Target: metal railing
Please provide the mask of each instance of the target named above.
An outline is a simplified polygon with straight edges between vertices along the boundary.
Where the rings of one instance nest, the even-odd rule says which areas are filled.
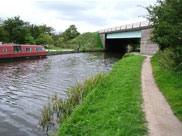
[[[124,25],[115,27],[104,29],[98,31],[98,33],[106,33],[118,31],[123,31],[129,29],[135,29],[145,27],[153,25],[152,24],[152,22],[146,21],[142,21],[144,22],[140,22]]]

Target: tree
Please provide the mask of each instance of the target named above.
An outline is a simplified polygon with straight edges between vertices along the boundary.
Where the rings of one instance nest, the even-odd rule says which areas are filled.
[[[44,34],[42,32],[36,40],[36,44],[47,45],[53,45],[54,43],[54,41],[51,35],[47,34]]]
[[[8,36],[9,38],[9,36],[7,32],[5,31],[3,26],[1,24],[0,26],[0,42],[2,42],[7,43],[9,40]]]
[[[41,33],[40,28],[39,30],[39,26],[32,24],[29,26],[29,31],[31,35],[34,39],[37,39]]]
[[[34,45],[35,44],[35,40],[34,39],[30,34],[31,33],[27,33],[25,36],[25,42],[26,44],[30,44]]]
[[[70,27],[69,28],[65,30],[65,33],[64,31],[62,35],[64,39],[64,42],[68,42],[67,41],[72,39],[78,36],[79,35],[81,34],[77,31],[77,29],[75,25],[70,25]]]
[[[159,0],[156,2],[158,3],[153,6],[149,6],[147,9],[149,13],[148,18],[150,21],[154,23],[154,27],[152,40],[157,43],[162,51],[166,49],[167,48],[169,48],[170,51],[169,56],[166,57],[170,58],[175,62],[173,66],[170,66],[177,71],[181,71],[182,73],[182,7],[182,0]],[[164,63],[168,63],[167,61]],[[165,50],[164,53],[166,52]]]
[[[40,33],[47,34],[51,35],[54,31],[55,30],[51,27],[48,27],[45,23],[44,25],[40,25],[39,28]]]
[[[20,44],[24,44],[25,42],[25,36],[27,32],[27,27],[29,24],[28,22],[24,22],[23,19],[22,21],[18,15],[17,17],[9,18],[3,22],[3,24],[4,30],[8,33],[9,39],[8,37],[9,41],[8,42],[18,43]]]
[[[55,44],[56,46],[60,46],[63,45],[64,38],[63,37],[59,37],[56,41]]]
[[[181,47],[182,43],[182,4],[182,0],[167,0],[161,1],[163,0],[158,0],[157,4],[156,4],[153,6],[149,6],[147,9],[149,13],[148,19],[152,22],[154,23],[154,27],[153,36],[152,40],[157,43],[158,43],[161,50],[162,50],[169,47],[176,48],[180,45]]]

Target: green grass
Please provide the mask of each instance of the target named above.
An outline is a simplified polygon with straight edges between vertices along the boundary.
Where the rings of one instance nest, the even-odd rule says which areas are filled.
[[[98,49],[103,49],[103,44],[102,46],[101,40],[98,34],[99,33],[93,32],[95,33],[88,32],[86,33],[84,33],[73,39],[67,42],[64,46],[70,48],[74,48],[74,49],[79,47],[79,43],[81,45],[80,49],[83,50]]]
[[[83,101],[82,104],[76,107],[71,115],[65,123],[61,124],[58,133],[59,136],[142,136],[146,134],[147,130],[145,123],[144,114],[141,105],[143,101],[141,94],[141,69],[142,63],[145,57],[141,56],[131,56],[123,59],[116,63],[115,64],[109,74],[105,76],[103,80],[99,83],[97,85],[88,95]]]
[[[176,73],[171,70],[167,69],[165,69],[160,67],[159,62],[161,55],[160,57],[160,53],[157,53],[152,59],[153,74],[157,83],[158,86],[160,90],[163,94],[167,100],[173,111],[176,116],[182,121],[182,75]]]
[[[72,49],[69,49],[63,48],[59,46],[50,46],[45,48],[47,49],[45,50],[52,51],[72,51]]]

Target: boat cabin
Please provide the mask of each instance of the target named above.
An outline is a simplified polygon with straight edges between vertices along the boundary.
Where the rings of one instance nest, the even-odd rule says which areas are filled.
[[[2,44],[4,45],[0,45],[0,59],[3,58],[12,58],[27,57],[43,56],[46,56],[48,52],[46,51],[45,50],[43,46],[41,45],[25,45],[9,44]]]

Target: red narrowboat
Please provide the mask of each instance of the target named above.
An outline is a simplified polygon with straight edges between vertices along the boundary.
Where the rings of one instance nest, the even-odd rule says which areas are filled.
[[[9,60],[21,58],[28,58],[43,57],[47,56],[48,52],[46,51],[45,50],[43,46],[41,45],[26,45],[10,44],[3,44],[1,45],[0,46],[0,60]]]

